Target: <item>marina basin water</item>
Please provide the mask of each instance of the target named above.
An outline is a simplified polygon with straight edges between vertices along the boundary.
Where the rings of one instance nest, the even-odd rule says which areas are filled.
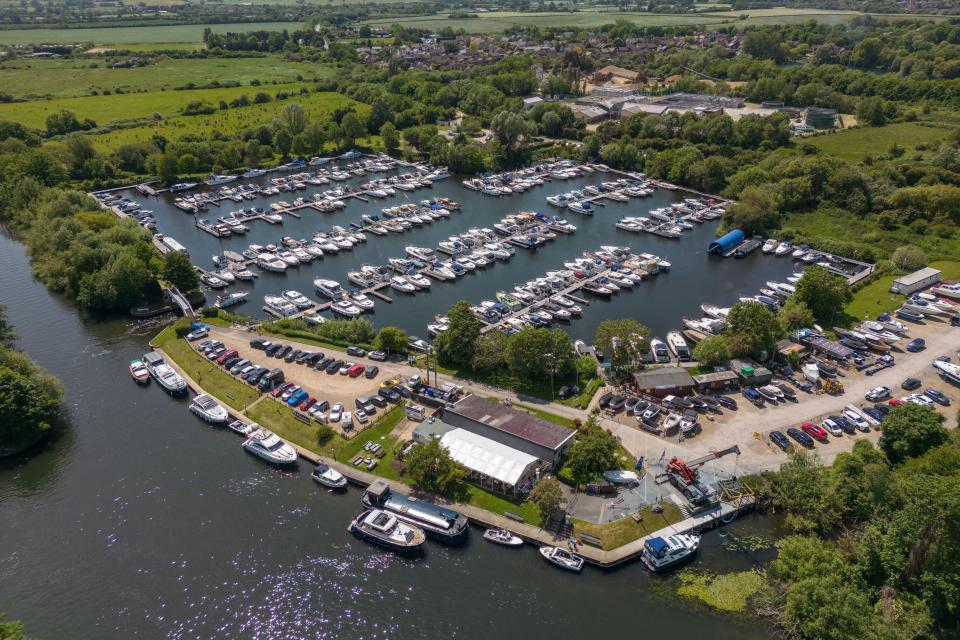
[[[462,209],[449,217],[400,234],[381,236],[367,234],[369,242],[279,274],[263,271],[254,283],[239,282],[227,291],[251,290],[249,300],[231,311],[263,318],[263,297],[293,288],[315,300],[321,300],[311,284],[316,277],[330,278],[350,287],[345,274],[363,264],[385,264],[389,257],[403,257],[405,245],[436,247],[438,242],[474,227],[490,227],[507,214],[526,210],[561,215],[579,228],[574,234],[562,236],[535,251],[518,248],[513,258],[448,282],[433,282],[430,293],[404,294],[391,289],[383,291],[395,301],[391,305],[378,300],[373,314],[366,314],[376,326],[395,325],[424,338],[427,324],[461,298],[477,304],[484,299],[494,299],[495,293],[562,267],[562,263],[603,245],[630,246],[635,251],[659,255],[672,263],[672,270],[607,300],[592,299],[582,318],[564,326],[574,338],[591,340],[600,321],[610,318],[633,317],[650,327],[657,336],[679,327],[682,316],[700,317],[700,303],[730,306],[742,295],[755,295],[768,279],[781,280],[799,266],[789,257],[776,258],[758,251],[743,260],[709,255],[705,248],[715,236],[718,220],[697,225],[677,240],[615,229],[614,223],[623,216],[645,216],[649,210],[665,206],[684,197],[683,193],[658,190],[648,198],[634,198],[625,203],[606,200],[590,218],[546,203],[546,196],[613,179],[615,175],[599,173],[572,180],[549,182],[519,194],[497,198],[466,189],[457,177],[435,182],[433,187],[366,202],[347,198],[347,208],[328,214],[308,208],[299,211],[300,219],[287,215],[282,226],[254,220],[247,234],[219,239],[194,227],[194,216],[173,207],[173,194],[145,197],[132,190],[124,194],[154,212],[160,232],[174,237],[187,248],[193,262],[204,269],[213,269],[212,256],[225,250],[242,251],[250,244],[279,243],[281,237],[309,238],[318,230],[328,231],[334,224],[347,228],[351,222],[362,224],[362,214],[381,215],[381,208],[442,196],[462,202]],[[240,203],[227,200],[199,216],[213,220],[239,208],[263,207],[268,210],[270,203],[304,197],[338,186],[333,184]],[[359,187],[369,176],[338,184]],[[267,177],[237,182],[268,182]],[[210,303],[216,295],[208,292]]]
[[[187,411],[188,400],[173,400],[154,385],[137,387],[125,371],[128,361],[144,352],[158,325],[84,317],[31,278],[23,247],[0,235],[0,295],[20,333],[20,347],[65,382],[68,425],[38,451],[0,465],[0,610],[24,623],[31,638],[43,639],[300,639],[398,639],[595,637],[599,634],[708,637],[718,640],[760,640],[771,635],[760,623],[717,614],[675,596],[672,579],[649,575],[639,562],[610,573],[588,568],[577,577],[545,564],[533,548],[507,549],[484,543],[477,529],[463,548],[428,544],[424,560],[407,561],[355,540],[345,527],[361,508],[359,490],[328,494],[311,481],[307,464],[289,472],[271,468],[241,450],[239,438],[224,429],[207,426]],[[727,562],[729,551],[707,544],[694,567]],[[753,554],[739,554],[737,567],[753,564]]]

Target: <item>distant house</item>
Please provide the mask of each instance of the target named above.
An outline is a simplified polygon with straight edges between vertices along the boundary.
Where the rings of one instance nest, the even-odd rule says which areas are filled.
[[[638,371],[633,374],[634,383],[639,391],[648,395],[656,397],[663,397],[669,395],[688,395],[693,393],[696,387],[695,382],[686,369],[679,367],[661,367]]]
[[[531,108],[544,101],[543,99],[537,96],[532,96],[523,99],[524,108],[527,109]]]
[[[828,129],[835,128],[838,114],[837,110],[817,107],[807,107],[804,118],[805,124],[816,129]]]
[[[600,107],[575,104],[570,107],[575,117],[587,124],[597,123],[607,119],[609,116],[608,112]]]
[[[635,71],[631,71],[615,65],[608,65],[595,72],[599,76],[606,76],[633,83],[636,83],[639,77],[639,73]]]

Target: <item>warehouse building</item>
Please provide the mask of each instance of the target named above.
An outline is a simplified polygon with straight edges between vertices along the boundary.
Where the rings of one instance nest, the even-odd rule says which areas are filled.
[[[689,395],[693,393],[696,386],[694,381],[686,369],[679,367],[661,367],[640,371],[633,373],[634,384],[639,392],[656,397],[663,397],[669,395]]]
[[[909,295],[932,285],[940,281],[941,277],[941,271],[931,267],[926,267],[915,272],[901,277],[895,280],[891,288],[891,292],[905,295]]]

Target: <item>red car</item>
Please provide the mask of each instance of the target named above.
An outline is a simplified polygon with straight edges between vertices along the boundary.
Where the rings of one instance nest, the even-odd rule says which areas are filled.
[[[276,398],[281,396],[282,393],[292,386],[293,386],[293,382],[285,382],[273,389],[272,396]]]
[[[355,378],[361,375],[365,371],[365,366],[357,364],[352,367],[348,370],[347,375],[352,378]]]
[[[305,411],[309,409],[317,402],[316,398],[310,397],[306,400],[300,404],[299,408],[301,411]]]
[[[802,430],[812,437],[819,441],[824,442],[828,442],[828,435],[825,429],[819,426],[809,422],[805,422],[801,427]]]
[[[222,364],[231,358],[238,356],[238,351],[235,349],[229,349],[219,356],[216,360],[217,364]]]
[[[888,401],[889,406],[890,405],[895,407],[900,405],[905,404],[905,401],[897,398],[893,398]]]

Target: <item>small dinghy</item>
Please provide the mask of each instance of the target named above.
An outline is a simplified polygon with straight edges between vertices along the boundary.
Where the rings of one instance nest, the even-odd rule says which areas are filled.
[[[504,529],[487,529],[483,535],[484,539],[490,542],[501,545],[511,547],[519,547],[524,544],[522,539],[508,531]]]

